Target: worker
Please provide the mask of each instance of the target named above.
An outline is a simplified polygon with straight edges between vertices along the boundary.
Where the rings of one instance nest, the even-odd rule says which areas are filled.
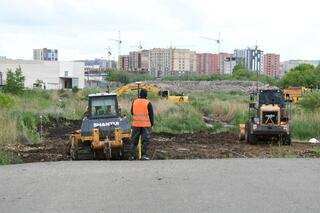
[[[151,127],[152,127],[154,123],[154,119],[153,108],[151,103],[147,98],[147,92],[145,89],[141,89],[139,93],[139,97],[132,102],[131,110],[132,118],[132,123],[131,146],[131,159],[133,160],[136,152],[136,148],[139,142],[139,139],[141,135],[142,149],[142,160],[149,160],[149,157],[147,155],[147,150],[150,140]]]

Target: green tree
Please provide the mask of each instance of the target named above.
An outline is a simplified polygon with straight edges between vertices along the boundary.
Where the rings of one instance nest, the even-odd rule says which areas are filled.
[[[319,87],[320,83],[320,70],[312,65],[306,64],[302,64],[290,70],[283,78],[281,82],[281,85],[285,88],[291,86],[302,86],[310,88],[315,88]]]
[[[249,70],[245,68],[245,66],[241,63],[238,64],[234,67],[232,75],[233,77],[234,78],[238,80],[249,80],[254,73],[249,71]]]
[[[22,93],[24,89],[24,85],[25,77],[22,72],[21,67],[18,67],[14,72],[10,69],[8,69],[6,77],[6,84],[4,87],[4,92],[15,94],[20,94]]]

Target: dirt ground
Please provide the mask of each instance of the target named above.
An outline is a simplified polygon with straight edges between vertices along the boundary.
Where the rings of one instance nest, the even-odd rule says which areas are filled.
[[[235,133],[216,133],[216,134],[202,132],[204,133],[174,135],[162,134],[154,134],[149,147],[149,154],[152,159],[211,159],[215,158],[219,159],[224,158],[270,158],[285,157],[310,158],[319,157],[319,153],[315,151],[316,148],[320,149],[320,145],[297,142],[293,142],[291,146],[280,146],[277,144],[266,144],[250,145],[243,142],[239,142]],[[74,126],[74,124],[59,130],[59,125],[50,128],[46,137],[41,144],[25,145],[19,144],[6,147],[6,149],[16,154],[21,158],[23,162],[35,162],[52,161],[69,160],[70,158],[66,151],[68,138],[68,134]]]

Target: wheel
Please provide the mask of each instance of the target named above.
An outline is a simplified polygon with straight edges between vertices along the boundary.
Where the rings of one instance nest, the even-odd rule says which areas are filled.
[[[257,140],[255,135],[249,133],[248,138],[248,139],[249,144],[253,144],[251,145],[257,144]]]
[[[125,160],[129,160],[129,159],[131,156],[131,147],[130,138],[124,138],[122,139],[123,143],[122,141],[123,146],[122,151],[122,159]]]
[[[73,136],[70,140],[70,156],[72,160],[93,160],[94,158],[94,153],[91,148],[90,143],[77,142]]]
[[[255,144],[257,143],[256,138],[256,136],[250,133],[250,123],[246,125],[245,136],[245,141],[250,144]]]
[[[103,153],[104,153],[106,159],[109,160],[112,158],[112,152],[110,146],[110,144],[109,144],[105,146],[104,149]]]
[[[283,137],[282,140],[282,144],[285,145],[291,145],[291,135],[287,135]]]

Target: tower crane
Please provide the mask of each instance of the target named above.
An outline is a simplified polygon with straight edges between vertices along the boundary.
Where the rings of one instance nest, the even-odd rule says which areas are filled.
[[[219,38],[214,38],[202,36],[200,37],[207,40],[214,41],[218,46],[218,52],[219,54],[221,50],[221,46],[222,40],[221,39],[221,35],[219,32],[218,37]]]
[[[118,38],[117,39],[111,38],[108,40],[116,42],[118,45],[118,56],[122,55],[121,54],[121,45],[123,41],[121,39],[121,33],[119,29],[118,34]]]

